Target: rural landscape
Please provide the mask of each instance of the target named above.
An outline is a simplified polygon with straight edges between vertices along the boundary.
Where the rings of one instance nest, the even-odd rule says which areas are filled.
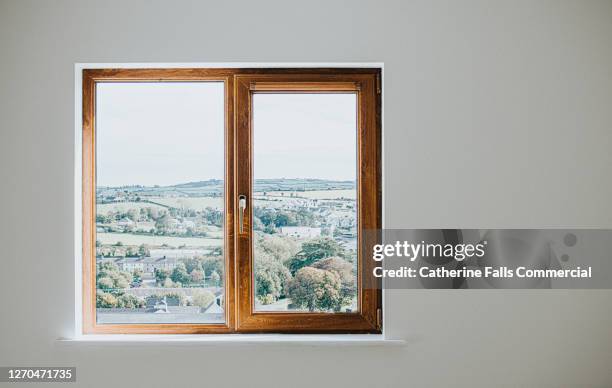
[[[96,206],[96,303],[98,323],[218,323],[224,321],[224,241],[223,180],[209,180],[165,186],[146,186],[96,187]],[[326,311],[330,312],[353,311],[357,308],[357,245],[356,192],[355,182],[312,179],[261,179],[254,182],[253,208],[255,305],[256,311]]]

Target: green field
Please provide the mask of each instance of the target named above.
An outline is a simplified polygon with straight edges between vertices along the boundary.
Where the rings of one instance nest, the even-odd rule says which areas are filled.
[[[117,203],[113,203],[97,204],[96,208],[97,210],[97,214],[105,215],[112,211],[113,212],[119,212],[123,213],[129,210],[134,209],[138,211],[142,208],[156,208],[160,210],[165,209],[165,207],[150,203],[142,202],[119,202]]]
[[[223,245],[223,239],[219,238],[205,238],[162,236],[156,236],[140,235],[125,233],[102,233],[98,232],[96,235],[96,240],[106,245],[114,244],[120,242],[124,245],[133,245],[137,246],[143,244],[151,246],[159,246],[166,244],[171,247],[178,247],[184,245],[188,247],[215,247]]]
[[[209,207],[216,209],[221,209],[223,204],[223,197],[150,197],[151,201],[167,206],[177,208],[181,208],[199,210],[203,210]]]
[[[342,190],[322,190],[300,191],[270,191],[266,192],[266,197],[276,197],[291,198],[292,193],[296,197],[306,198],[311,199],[336,199],[340,198],[351,199],[356,199],[356,189],[344,189]],[[262,198],[263,192],[258,192],[254,194]]]

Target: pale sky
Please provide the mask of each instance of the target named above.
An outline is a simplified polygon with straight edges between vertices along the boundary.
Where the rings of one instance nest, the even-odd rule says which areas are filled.
[[[221,82],[161,83],[100,83],[97,87],[96,104],[97,184],[101,186],[142,185],[167,185],[212,179],[224,179],[224,88]],[[312,178],[342,180],[354,180],[356,171],[356,94],[256,94],[253,99],[254,121],[254,178]]]
[[[357,106],[356,94],[262,94],[253,96],[254,179],[279,178],[313,178],[335,180],[355,180],[356,172],[356,118]]]

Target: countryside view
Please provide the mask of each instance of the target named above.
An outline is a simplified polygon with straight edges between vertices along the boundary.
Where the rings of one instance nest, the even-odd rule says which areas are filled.
[[[166,186],[97,187],[96,244],[97,323],[218,323],[224,321],[224,246],[223,180],[210,180]],[[356,310],[356,242],[357,234],[356,221],[355,182],[308,179],[264,179],[255,181],[253,214],[255,305],[257,311],[311,311],[348,312]]]

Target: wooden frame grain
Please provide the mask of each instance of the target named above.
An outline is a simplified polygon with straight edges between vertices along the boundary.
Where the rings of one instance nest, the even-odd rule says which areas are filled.
[[[375,230],[381,228],[380,179],[380,103],[378,89],[379,74],[368,69],[362,73],[348,72],[290,74],[282,71],[259,74],[240,74],[235,76],[236,121],[235,126],[237,135],[236,158],[237,177],[236,184],[237,194],[252,198],[253,177],[252,120],[252,97],[254,93],[356,93],[358,98],[358,184],[357,188],[358,196],[359,250],[358,281],[359,287],[358,312],[350,313],[268,312],[255,311],[254,304],[252,217],[252,206],[247,205],[247,215],[244,219],[246,233],[238,234],[237,243],[238,298],[236,329],[241,332],[334,333],[381,333],[381,294],[378,280],[373,275],[374,261],[365,259],[363,252],[370,251],[367,246],[371,242],[362,241],[363,230]]]
[[[372,242],[362,241],[362,230],[381,229],[381,104],[380,69],[334,68],[307,68],[293,69],[182,68],[174,69],[83,69],[82,153],[82,224],[83,334],[189,334],[246,332],[337,333],[380,333],[382,328],[382,296],[379,280],[371,276],[375,263],[362,257],[362,253]],[[225,172],[225,324],[96,324],[95,255],[95,107],[96,85],[101,82],[178,82],[183,81],[223,81],[225,85]],[[253,311],[251,222],[252,212],[250,204],[245,219],[246,234],[238,234],[237,194],[244,194],[251,199],[251,122],[250,99],[251,93],[279,92],[306,93],[354,92],[358,94],[358,150],[359,176],[358,180],[359,238],[360,309],[358,313],[262,313]]]
[[[234,170],[233,89],[233,72],[222,69],[96,69],[92,70],[86,69],[83,73],[83,195],[83,334],[180,334],[229,333],[233,331],[235,319],[235,293],[230,291],[234,289],[234,216]],[[225,231],[224,251],[225,255],[225,324],[97,324],[95,303],[96,299],[95,278],[96,259],[95,254],[95,165],[96,156],[95,135],[95,106],[96,84],[102,82],[183,82],[199,82],[223,81],[225,85]]]

